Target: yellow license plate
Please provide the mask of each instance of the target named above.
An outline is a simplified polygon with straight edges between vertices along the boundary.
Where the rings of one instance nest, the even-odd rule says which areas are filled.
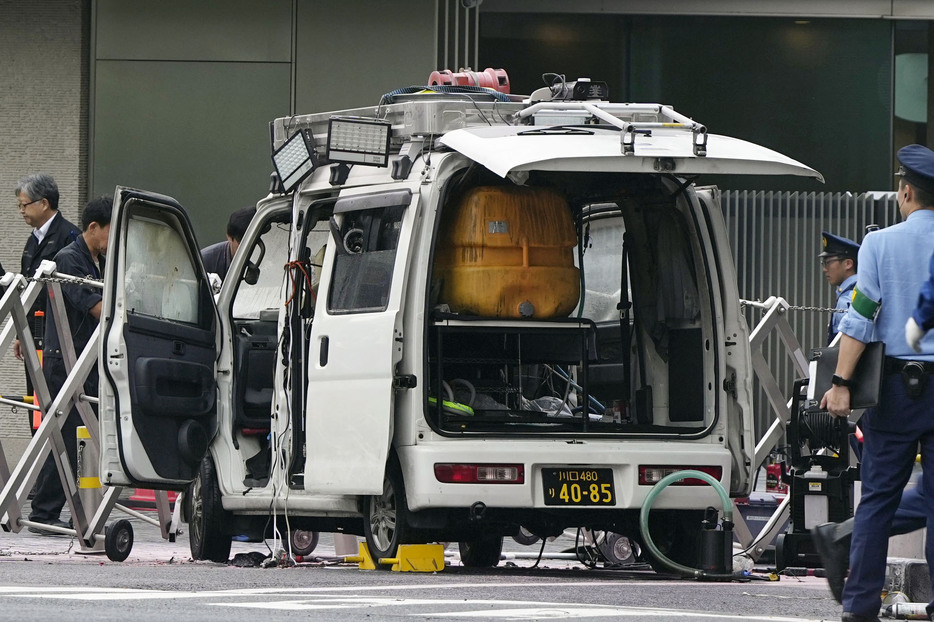
[[[614,506],[616,502],[614,489],[613,472],[611,468],[570,468],[546,467],[541,470],[545,505],[568,506]]]

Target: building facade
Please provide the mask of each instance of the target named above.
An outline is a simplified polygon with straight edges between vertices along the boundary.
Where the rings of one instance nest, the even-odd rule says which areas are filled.
[[[116,184],[170,193],[188,208],[203,246],[223,238],[227,214],[266,194],[271,171],[268,122],[278,116],[376,104],[380,95],[398,87],[424,83],[434,68],[506,68],[515,92],[528,92],[543,85],[543,73],[606,80],[615,100],[664,102],[706,124],[711,132],[738,136],[779,150],[823,172],[827,182],[730,178],[708,180],[730,190],[863,191],[892,189],[895,150],[911,142],[932,143],[930,80],[934,4],[924,0],[580,0],[408,0],[393,3],[349,0],[0,0],[0,183],[13,210],[13,189],[20,176],[40,170],[53,174],[61,186],[63,213],[75,222],[88,197],[112,193]],[[15,271],[29,229],[13,211],[0,225],[0,263]],[[13,395],[22,390],[22,366],[8,354],[0,362],[0,392]],[[0,438],[28,437],[24,416],[0,416]]]

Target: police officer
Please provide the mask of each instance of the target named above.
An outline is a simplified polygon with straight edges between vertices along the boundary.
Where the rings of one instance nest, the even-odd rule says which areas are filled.
[[[829,345],[836,335],[843,315],[840,311],[846,311],[850,306],[852,298],[852,293],[857,281],[857,256],[859,249],[859,244],[849,239],[822,231],[822,251],[819,255],[823,272],[829,283],[835,287],[836,299],[835,308],[838,312],[832,313],[827,331],[827,345]]]
[[[920,444],[924,472],[934,472],[934,383],[927,382],[934,367],[934,343],[923,345],[921,353],[915,353],[906,341],[904,327],[916,304],[917,294],[929,274],[919,257],[929,257],[934,251],[934,152],[919,144],[899,149],[897,156],[901,165],[897,199],[903,222],[866,235],[859,251],[859,272],[851,306],[840,324],[841,339],[838,361],[831,387],[824,395],[820,405],[841,418],[850,415],[850,388],[855,367],[869,341],[884,341],[887,355],[880,403],[863,416],[864,442],[861,467],[862,495],[855,517],[850,552],[851,568],[843,590],[843,620],[853,622],[876,621],[885,574],[888,534],[903,488],[909,479]],[[922,482],[928,524],[934,524],[934,477],[926,477]],[[934,538],[927,538],[926,549],[929,570],[934,571]],[[934,613],[934,602],[927,609]]]

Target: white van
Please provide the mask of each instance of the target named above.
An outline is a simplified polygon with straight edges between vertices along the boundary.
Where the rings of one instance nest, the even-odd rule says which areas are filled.
[[[363,534],[374,558],[392,557],[400,543],[459,541],[464,564],[490,567],[499,561],[503,537],[523,529],[543,538],[577,525],[615,532],[639,541],[638,513],[650,488],[668,473],[689,468],[711,473],[734,497],[749,494],[753,469],[752,364],[718,192],[693,182],[705,173],[819,175],[815,170],[760,146],[715,134],[666,106],[545,98],[541,101],[443,88],[451,93],[392,94],[371,108],[277,119],[271,126],[278,176],[273,191],[263,199],[215,301],[184,208],[167,196],[117,187],[101,326],[101,478],[106,484],[189,491],[186,510],[194,559],[227,560],[233,535],[261,538],[273,528]],[[684,480],[660,497],[652,517],[653,541],[676,561],[694,564],[704,507],[720,505],[715,491],[698,480]]]

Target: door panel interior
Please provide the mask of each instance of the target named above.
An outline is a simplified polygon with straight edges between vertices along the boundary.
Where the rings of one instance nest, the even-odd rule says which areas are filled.
[[[169,480],[189,480],[194,477],[210,440],[216,432],[216,390],[215,369],[217,320],[211,292],[194,252],[196,248],[183,212],[136,201],[127,206],[124,284],[125,319],[122,330],[127,356],[126,366],[132,417],[132,431],[157,476]]]

